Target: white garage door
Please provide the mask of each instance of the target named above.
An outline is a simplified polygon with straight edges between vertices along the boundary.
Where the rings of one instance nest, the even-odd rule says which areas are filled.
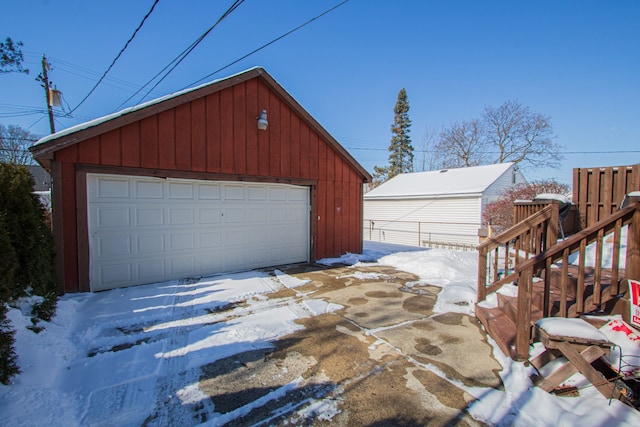
[[[90,284],[93,291],[224,272],[298,262],[307,262],[309,257],[309,228],[310,208],[308,187],[279,184],[203,181],[95,174],[88,174],[88,219],[90,266]]]

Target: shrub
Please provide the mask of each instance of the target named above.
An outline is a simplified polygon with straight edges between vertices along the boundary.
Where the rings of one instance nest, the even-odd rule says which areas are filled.
[[[0,250],[0,331],[0,381],[6,384],[19,371],[15,362],[16,356],[13,347],[14,340],[12,331],[6,318],[6,307],[5,303],[25,295],[34,294],[44,297],[32,308],[32,322],[35,326],[41,320],[50,320],[55,312],[58,285],[55,273],[55,254],[52,234],[47,222],[46,211],[37,196],[32,193],[34,182],[26,166],[10,164],[0,164]]]
[[[17,258],[12,244],[9,237],[5,224],[4,213],[0,212],[0,254],[3,254],[0,257],[0,304],[4,302],[9,301],[14,292],[14,276],[17,265]]]
[[[17,356],[13,347],[15,331],[10,328],[8,320],[6,318],[6,305],[4,302],[0,302],[0,383],[8,385],[12,377],[18,374],[20,370],[16,363]]]
[[[513,202],[516,200],[532,200],[537,194],[550,193],[561,194],[566,196],[570,196],[570,190],[568,185],[559,183],[553,180],[540,180],[525,184],[520,184],[505,190],[500,194],[497,200],[486,205],[483,212],[483,223],[490,224],[495,231],[499,233],[507,229],[513,225],[514,217],[513,218],[514,209]]]
[[[24,296],[27,289],[31,288],[35,294],[43,296],[57,292],[57,284],[55,272],[53,237],[45,222],[45,209],[40,202],[38,197],[32,193],[34,182],[27,168],[21,165],[0,164],[0,198],[3,202],[0,209],[4,216],[5,228],[17,258],[17,267],[14,273],[14,283],[12,297]]]

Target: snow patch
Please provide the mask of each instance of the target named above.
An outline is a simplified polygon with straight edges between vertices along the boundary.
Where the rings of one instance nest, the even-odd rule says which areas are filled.
[[[311,282],[311,280],[302,280],[286,274],[281,271],[277,269],[273,271],[279,281],[285,286],[290,289],[296,288],[307,284]]]

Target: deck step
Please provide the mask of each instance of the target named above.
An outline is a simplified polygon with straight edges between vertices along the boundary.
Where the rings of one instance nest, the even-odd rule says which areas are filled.
[[[494,339],[501,350],[508,357],[513,357],[513,352],[515,344],[516,334],[516,327],[514,323],[501,308],[487,308],[476,305],[475,310],[476,316],[484,326],[489,336]]]
[[[497,293],[498,303],[498,307],[503,310],[506,316],[515,324],[517,323],[517,297],[509,296]],[[543,313],[537,304],[533,303],[532,305],[531,322],[532,324],[543,317]]]

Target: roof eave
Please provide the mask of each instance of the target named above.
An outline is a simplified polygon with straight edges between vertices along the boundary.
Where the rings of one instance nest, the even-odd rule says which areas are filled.
[[[401,195],[393,196],[395,195],[372,196],[364,195],[364,200],[399,200],[422,199],[436,199],[453,198],[476,197],[481,197],[485,194],[482,192],[473,192],[469,193],[453,193],[441,194],[419,195]]]
[[[101,118],[95,119],[96,124],[87,126],[91,121],[80,124],[81,128],[74,132],[73,127],[43,138],[30,148],[31,153],[38,162],[48,169],[48,165],[55,152],[62,149],[88,139],[181,105],[252,79],[258,77],[280,96],[282,100],[301,116],[305,122],[323,137],[361,176],[364,182],[371,182],[372,177],[342,146],[338,141],[334,138],[274,79],[261,67],[255,67],[244,72],[191,89],[171,95],[167,95],[165,101],[161,98],[144,103]]]

